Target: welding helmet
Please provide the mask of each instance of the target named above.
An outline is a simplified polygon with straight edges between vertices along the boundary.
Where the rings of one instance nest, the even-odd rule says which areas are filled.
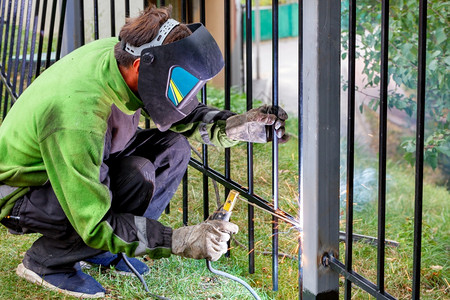
[[[225,64],[220,50],[214,39],[205,27],[200,23],[186,25],[193,34],[180,40],[168,44],[162,45],[165,38],[179,23],[173,19],[169,19],[161,27],[156,38],[150,42],[139,47],[134,47],[127,43],[122,48],[132,55],[140,56],[140,62],[138,84],[138,93],[144,105],[144,109],[149,115],[160,131],[166,131],[173,124],[187,116],[196,108],[199,103],[196,96],[205,83],[219,73]]]

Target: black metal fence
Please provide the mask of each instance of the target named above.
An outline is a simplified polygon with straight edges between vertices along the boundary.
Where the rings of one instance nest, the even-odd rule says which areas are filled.
[[[89,2],[91,11],[86,9],[87,1],[45,0],[0,0],[0,87],[2,119],[24,90],[42,71],[60,58],[62,53],[86,43],[87,27],[91,27],[93,38],[100,39],[99,10],[99,1]],[[345,299],[351,299],[353,283],[378,299],[394,299],[385,289],[384,274],[385,242],[377,242],[377,283],[372,283],[354,271],[352,246],[354,242],[353,225],[353,204],[355,109],[356,0],[351,0],[349,8],[348,110],[347,153],[347,201],[345,243],[345,262],[340,262],[336,253],[316,253],[323,258],[323,264],[345,277]],[[231,188],[236,190],[253,205],[248,204],[248,249],[252,250],[255,246],[254,233],[254,204],[272,214],[272,270],[273,290],[278,290],[278,222],[282,220],[296,224],[298,220],[293,216],[281,210],[278,203],[279,191],[278,144],[276,140],[272,147],[272,197],[268,200],[255,194],[254,187],[253,144],[247,144],[247,183],[237,182],[231,178],[230,149],[224,151],[224,173],[210,168],[208,158],[208,146],[203,146],[201,159],[192,158],[189,165],[203,174],[203,215],[206,220],[209,214],[209,181],[213,180],[225,186],[225,196]],[[427,1],[420,0],[419,69],[417,112],[417,142],[414,256],[412,291],[413,299],[420,299],[421,236],[423,169],[426,28]],[[381,90],[379,146],[378,241],[385,241],[386,167],[387,100],[388,66],[389,0],[383,0],[381,14],[382,41],[381,52]],[[242,59],[245,63],[245,87],[248,111],[253,106],[252,24],[252,1],[245,1],[242,24],[245,29],[245,46]],[[225,73],[224,77],[225,109],[230,109],[232,80],[231,47],[231,10],[234,5],[231,0],[223,0]],[[279,76],[278,3],[272,5],[273,19],[272,37],[272,105],[279,106]],[[304,46],[308,41],[300,37],[298,59],[299,80],[298,111],[299,120],[298,133],[299,174],[302,175],[303,137],[306,126],[303,122],[303,91]],[[117,27],[124,22],[116,17],[118,13],[130,16],[130,1],[109,1],[110,23],[109,36],[117,35]],[[179,18],[185,22],[191,22],[193,2],[200,7],[200,21],[205,23],[206,17],[205,1],[169,1],[179,13]],[[183,223],[188,224],[188,172],[183,179]],[[312,275],[302,273],[302,252],[299,248],[299,298],[303,297],[303,277]],[[73,40],[63,29],[67,26],[66,11],[72,13],[75,7],[78,13],[71,15]],[[306,29],[303,25],[303,1],[299,1],[299,36],[303,37]],[[249,250],[249,273],[255,272],[255,252]],[[207,104],[207,96],[205,88],[202,93],[202,102]],[[304,298],[320,298],[320,293],[312,294]],[[157,1],[159,5],[166,5],[165,1]],[[339,228],[328,228],[335,231],[337,235]],[[87,21],[88,16],[94,23]]]
[[[345,277],[345,299],[351,299],[352,293],[352,282],[378,299],[395,299],[385,289],[385,275],[386,189],[386,170],[388,87],[389,76],[388,67],[389,31],[389,0],[381,0],[381,41],[380,96],[379,147],[378,209],[377,278],[376,284],[371,282],[354,271],[352,266],[353,260],[353,204],[354,162],[355,110],[355,73],[356,25],[358,21],[356,17],[356,0],[350,0],[349,5],[349,68],[348,81],[349,85],[348,102],[348,127],[347,136],[348,140],[347,155],[347,191],[345,257],[345,264],[331,256],[327,262],[333,269]],[[425,97],[425,63],[426,55],[427,1],[419,0],[419,24],[417,106],[417,115],[415,193],[414,236],[412,299],[420,299],[421,240],[422,224],[423,182],[423,173]]]

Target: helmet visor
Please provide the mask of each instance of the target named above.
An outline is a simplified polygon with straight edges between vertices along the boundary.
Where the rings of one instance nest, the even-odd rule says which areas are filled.
[[[181,67],[175,67],[171,69],[170,77],[168,81],[167,98],[170,99],[175,106],[181,106],[183,100],[191,97],[197,91],[199,86],[201,85],[201,81],[193,75]]]

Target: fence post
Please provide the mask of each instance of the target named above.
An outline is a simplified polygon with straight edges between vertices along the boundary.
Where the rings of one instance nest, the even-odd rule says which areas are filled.
[[[322,265],[322,259],[325,254],[331,254],[337,258],[339,246],[339,204],[340,114],[340,0],[309,0],[303,2],[303,64],[302,103],[303,107],[302,120],[303,127],[302,156],[302,174],[300,192],[302,207],[300,207],[303,224],[303,250],[302,254],[303,276],[303,299],[338,299],[338,274]]]

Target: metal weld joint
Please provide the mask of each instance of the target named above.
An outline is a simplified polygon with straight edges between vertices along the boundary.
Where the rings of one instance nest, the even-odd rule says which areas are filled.
[[[325,252],[322,256],[322,265],[325,267],[330,267],[330,261],[333,257],[334,259],[334,254],[331,252],[332,253]]]

